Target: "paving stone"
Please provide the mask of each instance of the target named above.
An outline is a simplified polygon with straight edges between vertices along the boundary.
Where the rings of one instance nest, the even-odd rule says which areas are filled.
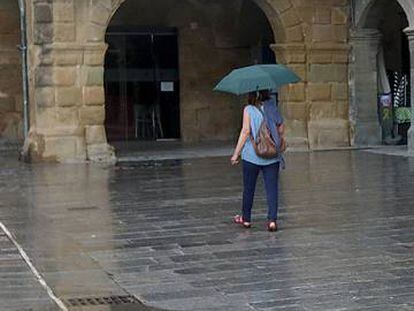
[[[287,170],[281,172],[280,231],[276,233],[265,232],[266,204],[263,182],[259,177],[253,213],[253,228],[247,231],[233,224],[232,216],[240,211],[242,186],[240,168],[228,166],[228,158],[217,157],[170,161],[124,162],[114,166],[74,164],[68,165],[42,164],[31,166],[6,158],[0,160],[0,219],[13,233],[54,290],[62,297],[97,296],[108,294],[132,294],[149,305],[172,310],[213,311],[306,310],[412,310],[413,304],[414,262],[413,258],[414,214],[414,164],[411,158],[389,156],[358,151],[334,151],[307,153],[287,153]],[[16,310],[44,305],[44,300],[30,298],[40,293],[31,289],[32,276],[19,262],[20,256],[0,232],[0,290],[4,297],[0,304],[15,290],[22,296]]]
[[[212,289],[201,289],[203,290],[198,289],[184,290],[177,288],[176,290],[168,292],[152,292],[148,294],[143,295],[144,299],[146,300],[155,301],[159,301],[175,299],[185,299],[195,297],[206,297],[215,296],[219,293],[216,290]]]
[[[27,310],[31,309],[35,311],[38,310],[59,310],[58,306],[51,300],[46,291],[41,285],[30,270],[29,267],[20,255],[15,245],[9,240],[1,229],[0,230],[0,310]],[[9,254],[15,254],[16,256],[10,257]]]

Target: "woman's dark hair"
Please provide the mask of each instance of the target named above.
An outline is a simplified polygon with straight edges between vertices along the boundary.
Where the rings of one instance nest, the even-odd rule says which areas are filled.
[[[257,96],[256,92],[252,92],[248,93],[248,104],[251,105],[256,105],[257,100]]]
[[[259,106],[262,102],[269,100],[271,97],[270,91],[268,90],[262,90],[258,92],[252,92],[248,93],[248,104],[251,105]]]
[[[259,98],[261,102],[262,100],[262,102],[270,99],[271,97],[270,91],[268,90],[263,90],[259,91]]]

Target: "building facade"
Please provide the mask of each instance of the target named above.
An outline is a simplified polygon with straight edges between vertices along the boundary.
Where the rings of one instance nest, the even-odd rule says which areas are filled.
[[[23,128],[20,55],[16,47],[20,38],[18,1],[0,0],[0,139],[24,145],[24,152],[32,161],[113,161],[115,152],[112,142],[153,138],[178,138],[185,142],[222,141],[235,139],[241,121],[242,99],[212,92],[215,83],[233,68],[261,62],[275,62],[287,65],[301,77],[301,82],[283,88],[278,94],[280,107],[286,122],[289,147],[309,150],[381,143],[381,130],[378,120],[377,104],[379,71],[377,63],[380,47],[396,47],[384,51],[387,70],[414,72],[409,61],[414,50],[414,0],[209,0],[40,0],[26,1],[29,72],[29,132],[25,135]],[[408,147],[414,151],[414,132],[408,131]],[[395,33],[402,34],[399,42],[391,40]]]

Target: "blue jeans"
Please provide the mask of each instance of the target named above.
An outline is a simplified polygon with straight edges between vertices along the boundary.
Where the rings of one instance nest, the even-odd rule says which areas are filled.
[[[277,221],[278,205],[278,189],[279,167],[279,162],[274,164],[262,166],[245,161],[243,161],[243,183],[244,185],[242,215],[244,221],[249,222],[251,221],[251,213],[256,185],[258,175],[261,170],[263,175],[267,199],[268,209],[268,221]]]

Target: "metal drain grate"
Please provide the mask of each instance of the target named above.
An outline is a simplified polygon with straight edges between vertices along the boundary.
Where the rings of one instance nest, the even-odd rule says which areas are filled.
[[[64,300],[64,302],[67,306],[72,307],[92,306],[103,305],[110,305],[131,304],[135,304],[140,303],[138,299],[130,295],[125,296],[117,296],[99,297],[95,297],[73,298],[69,298]]]

